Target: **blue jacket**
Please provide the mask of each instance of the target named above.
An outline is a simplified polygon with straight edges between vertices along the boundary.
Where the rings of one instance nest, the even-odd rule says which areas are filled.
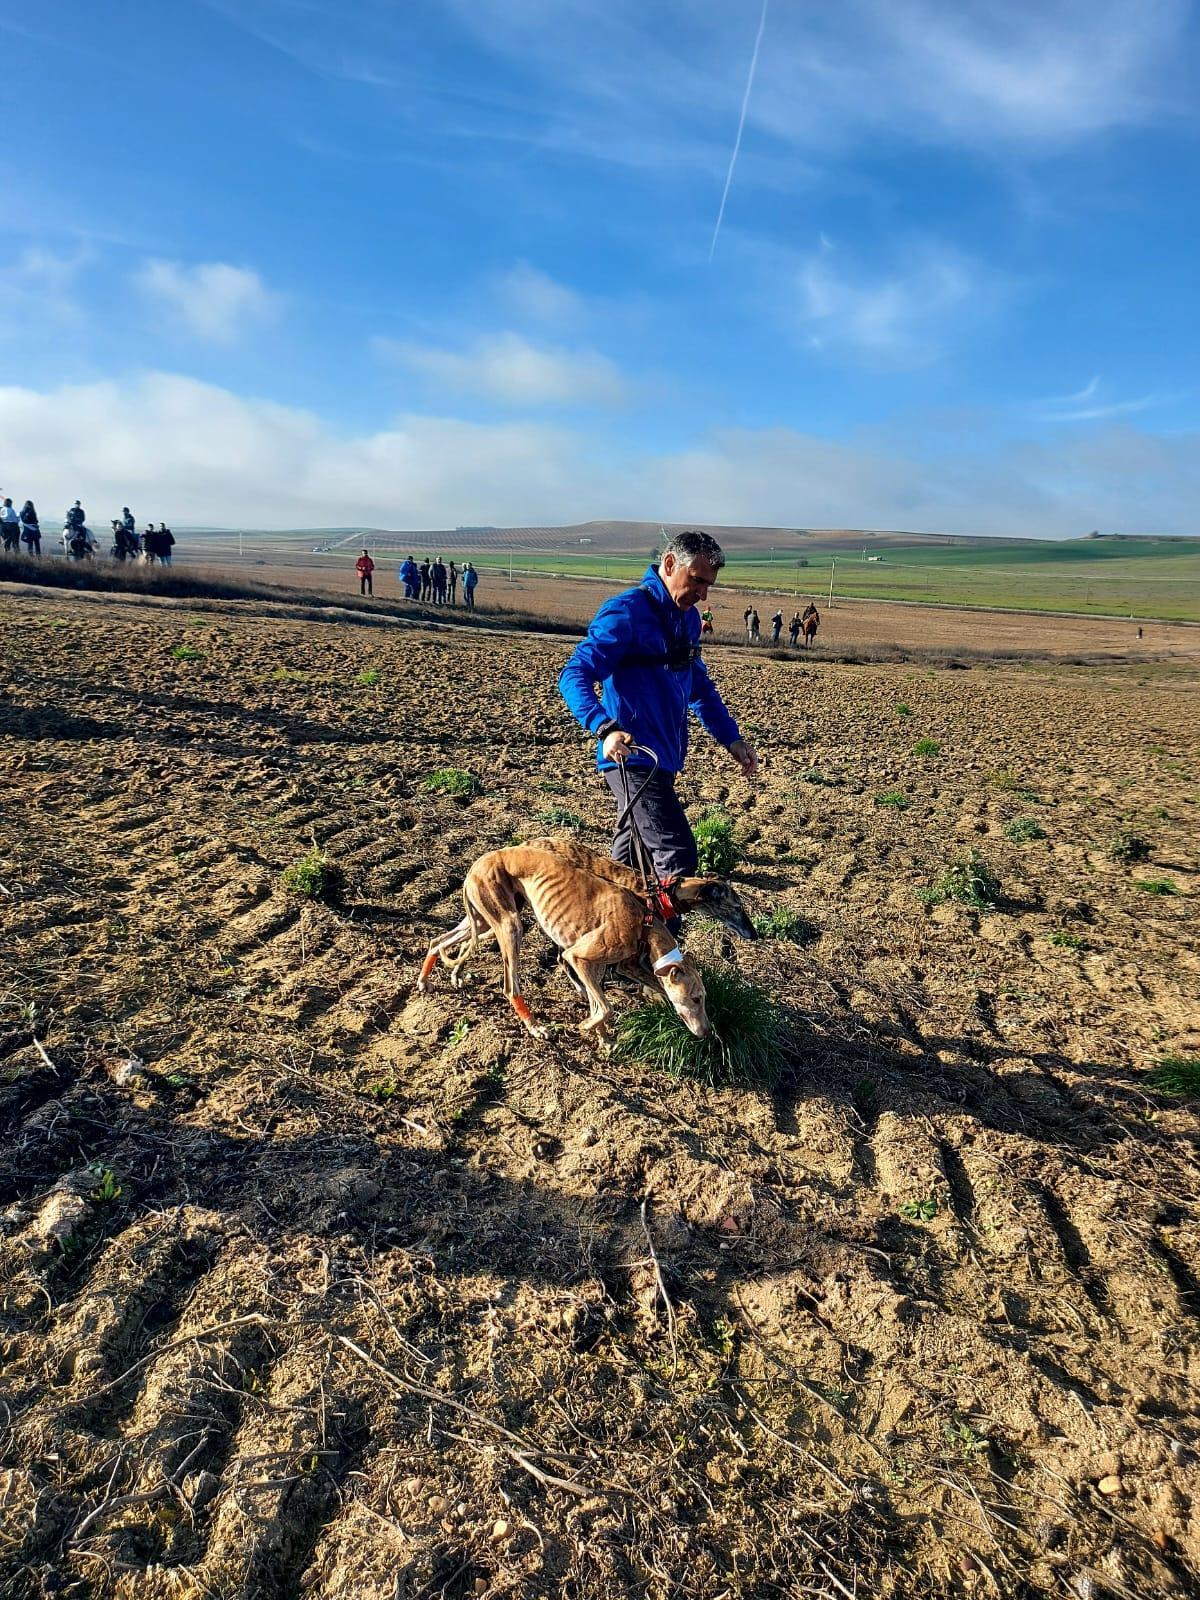
[[[656,754],[663,771],[681,771],[687,753],[689,707],[715,740],[727,748],[741,736],[699,655],[700,617],[696,607],[681,612],[672,599],[654,566],[649,567],[641,586],[624,591],[603,604],[590,624],[587,634],[559,675],[559,688],[571,713],[590,734],[611,720]],[[604,760],[597,745],[597,767],[611,770],[616,763]],[[649,766],[648,759],[635,753],[629,764]],[[666,664],[667,654],[673,653],[679,665]]]
[[[398,576],[402,582],[411,583],[419,580],[419,570],[414,560],[410,556],[400,565]]]

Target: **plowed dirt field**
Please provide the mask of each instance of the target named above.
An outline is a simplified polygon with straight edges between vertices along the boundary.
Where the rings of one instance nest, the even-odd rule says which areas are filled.
[[[461,876],[485,848],[564,827],[601,849],[611,806],[553,686],[570,641],[265,619],[253,607],[4,594],[0,610],[0,1594],[151,1600],[520,1596],[587,1600],[962,1596],[1184,1597],[1200,1584],[1200,1117],[1146,1082],[1159,1056],[1200,1056],[1200,698],[1195,667],[856,667],[713,650],[710,667],[765,762],[751,786],[698,734],[682,790],[689,807],[725,806],[745,854],[734,877],[752,913],[788,907],[806,919],[805,942],[734,943],[713,927],[688,927],[687,948],[736,966],[788,1008],[784,1088],[711,1091],[599,1052],[575,1032],[582,1008],[540,935],[529,940],[527,996],[553,1037],[528,1039],[496,991],[494,957],[480,953],[468,989],[412,993],[427,942],[458,918]],[[916,894],[969,847],[984,854],[1004,890],[998,910],[923,905]],[[347,875],[340,902],[309,902],[280,879],[315,840]],[[421,788],[430,771],[470,770],[482,792],[461,802]],[[1110,855],[1123,831],[1146,839],[1151,858],[1127,866]]]

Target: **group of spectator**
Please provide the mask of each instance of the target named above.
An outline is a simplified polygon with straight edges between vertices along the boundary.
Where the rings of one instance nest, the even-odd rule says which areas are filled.
[[[117,561],[140,560],[147,564],[171,565],[174,535],[164,521],[157,529],[151,522],[140,535],[131,510],[124,506],[121,518],[111,519],[112,541],[109,554]],[[20,553],[22,545],[29,556],[41,556],[41,529],[36,507],[27,499],[19,513],[14,507],[11,497],[5,497],[0,508],[0,531],[5,552]],[[80,501],[76,500],[66,513],[61,538],[62,553],[69,559],[83,562],[96,554],[97,544]]]
[[[418,565],[410,554],[398,569],[398,579],[403,587],[405,599],[428,602],[437,605],[456,604],[458,586],[461,577],[464,607],[473,610],[478,573],[469,560],[460,569],[454,560],[444,564],[440,556],[425,559]],[[355,564],[360,583],[360,594],[373,595],[373,575],[376,565],[365,547]]]
[[[801,633],[805,632],[806,640],[815,635],[820,622],[820,616],[815,604],[810,603],[803,613],[795,611],[788,628],[790,646],[797,647]],[[761,622],[756,608],[751,605],[745,609],[743,616],[748,644],[758,643],[761,636]],[[784,622],[783,610],[778,608],[771,618],[771,642],[774,646],[779,644]]]

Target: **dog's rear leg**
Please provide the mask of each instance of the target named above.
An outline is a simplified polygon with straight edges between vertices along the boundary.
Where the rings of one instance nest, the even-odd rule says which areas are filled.
[[[421,992],[426,992],[429,988],[429,979],[439,958],[447,959],[448,952],[470,935],[470,918],[464,917],[452,930],[433,941],[422,964],[416,987]]]
[[[520,917],[515,911],[505,911],[493,928],[500,950],[503,968],[503,986],[516,1014],[528,1032],[535,1038],[548,1038],[548,1029],[534,1022],[528,1004],[519,992],[519,965],[522,937]]]

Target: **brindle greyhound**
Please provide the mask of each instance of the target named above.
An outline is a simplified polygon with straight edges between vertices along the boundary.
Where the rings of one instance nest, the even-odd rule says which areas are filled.
[[[581,867],[548,850],[519,846],[486,853],[470,868],[462,889],[465,916],[455,928],[431,943],[416,986],[425,991],[439,958],[446,964],[457,987],[461,967],[490,933],[500,945],[504,992],[524,1025],[534,1037],[545,1037],[547,1030],[534,1022],[518,983],[522,936],[521,911],[527,906],[543,931],[562,951],[563,959],[589,999],[589,1014],[579,1031],[604,1035],[613,1012],[603,993],[607,968],[616,966],[647,984],[651,977],[690,1031],[700,1038],[709,1035],[703,982],[692,960],[680,952],[665,925],[637,893]]]
[[[746,940],[755,940],[758,936],[736,891],[722,879],[708,875],[681,878],[666,886],[673,914],[684,915],[691,911],[701,911],[723,924],[733,933]],[[638,873],[632,868],[590,849],[571,838],[544,837],[525,841],[527,848],[547,851],[597,876],[640,895],[644,892]]]

